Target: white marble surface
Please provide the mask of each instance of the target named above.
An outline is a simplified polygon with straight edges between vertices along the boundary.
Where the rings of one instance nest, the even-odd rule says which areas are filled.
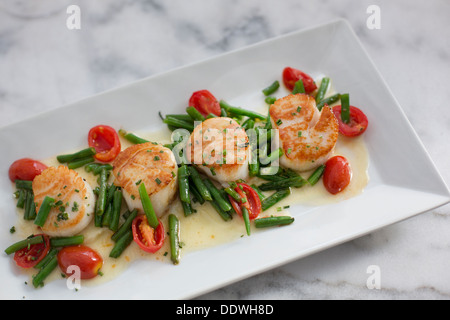
[[[450,184],[450,119],[448,93],[450,54],[449,22],[450,2],[443,0],[363,1],[341,0],[337,1],[261,0],[107,0],[97,1],[79,0],[64,1],[41,0],[17,1],[3,0],[0,5],[0,127],[17,122],[37,114],[150,75],[162,72],[289,32],[327,22],[336,18],[344,18],[349,21],[395,95],[447,183]],[[360,238],[198,297],[205,299],[450,299],[450,206],[448,205],[382,229]],[[71,4],[80,5],[82,18],[80,30],[68,30],[66,26],[66,8]],[[369,30],[366,26],[367,6],[377,4],[381,10],[381,30]],[[368,265],[378,265],[381,270],[381,290],[369,290],[366,285]]]

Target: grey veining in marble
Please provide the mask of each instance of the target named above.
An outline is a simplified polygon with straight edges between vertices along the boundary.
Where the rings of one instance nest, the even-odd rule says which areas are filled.
[[[420,1],[416,0],[333,1],[263,0],[132,0],[14,1],[5,0],[0,3],[0,126],[8,125],[92,95],[127,83],[293,31],[340,18],[348,20],[399,102],[446,182],[450,183],[450,120],[448,92],[450,56],[449,18],[450,2],[443,0]],[[450,206],[444,206],[338,246],[198,297],[204,299],[450,299]],[[69,30],[66,26],[66,9],[71,3],[81,7],[81,30]],[[366,27],[367,7],[373,3],[381,8],[381,30],[371,30]],[[380,290],[367,288],[367,267],[371,265],[378,265],[382,273]]]

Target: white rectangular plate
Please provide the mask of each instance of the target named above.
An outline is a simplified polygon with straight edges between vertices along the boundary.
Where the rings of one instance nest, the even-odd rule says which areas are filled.
[[[305,211],[299,206],[290,207],[296,223],[284,228],[274,228],[229,243],[185,255],[179,266],[145,260],[135,262],[121,275],[109,282],[94,287],[85,285],[77,294],[67,289],[65,281],[54,281],[39,290],[23,283],[28,279],[18,275],[13,260],[3,253],[0,258],[1,299],[33,298],[38,299],[180,299],[193,297],[352,239],[449,202],[449,191],[433,164],[403,112],[346,21],[339,20],[322,26],[293,33],[198,63],[144,79],[124,87],[112,90],[22,122],[0,128],[0,143],[3,151],[0,160],[0,212],[3,228],[0,234],[0,247],[5,248],[12,243],[8,229],[16,222],[15,203],[11,196],[12,190],[7,175],[8,166],[15,160],[22,157],[45,159],[65,151],[85,146],[86,133],[93,126],[101,123],[130,130],[153,130],[164,127],[156,112],[178,113],[186,107],[187,100],[194,91],[207,88],[220,99],[231,101],[257,94],[274,79],[280,79],[282,69],[287,66],[298,67],[313,75],[326,74],[331,78],[337,90],[351,93],[352,104],[362,106],[370,122],[370,126],[364,137],[368,148],[370,164],[369,169],[370,182],[361,195],[336,204],[321,206]]]

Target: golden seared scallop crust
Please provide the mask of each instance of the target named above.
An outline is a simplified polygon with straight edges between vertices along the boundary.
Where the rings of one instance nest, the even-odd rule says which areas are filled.
[[[338,122],[330,108],[325,106],[320,113],[316,106],[315,99],[309,95],[301,94],[289,95],[276,101],[270,108],[270,114],[273,127],[279,130],[280,143],[284,153],[280,161],[282,165],[300,171],[306,171],[314,168],[324,163],[332,154],[338,138],[339,132]]]
[[[142,206],[138,189],[140,184],[144,183],[151,200],[156,213],[159,217],[162,215],[173,198],[176,194],[177,180],[177,173],[178,167],[174,156],[171,150],[157,143],[149,142],[131,146],[120,152],[113,162],[113,172],[115,179],[115,184],[121,187],[126,201],[130,209],[138,209],[142,210]]]
[[[187,158],[190,163],[197,165],[199,169],[211,178],[220,182],[224,182],[248,178],[249,148],[249,139],[244,129],[233,119],[226,117],[209,118],[193,129],[188,145],[187,152]]]
[[[48,196],[55,199],[55,205],[51,210],[42,228],[43,232],[51,236],[71,236],[80,232],[89,224],[93,217],[95,208],[95,197],[89,184],[75,171],[62,165],[57,167],[49,167],[34,179],[32,185],[37,212],[39,210],[45,197]]]

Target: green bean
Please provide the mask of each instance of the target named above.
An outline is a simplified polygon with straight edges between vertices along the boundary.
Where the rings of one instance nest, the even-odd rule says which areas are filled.
[[[119,134],[128,141],[134,144],[139,144],[149,142],[148,140],[141,138],[132,133],[128,133],[128,132],[122,129],[119,129]]]
[[[112,240],[116,242],[120,238],[129,230],[131,229],[131,226],[134,219],[137,215],[138,213],[136,209],[135,209],[126,217],[125,221],[120,227],[111,237]]]
[[[17,242],[11,245],[6,249],[5,248],[5,253],[8,255],[34,244],[44,243],[44,240],[43,236],[38,235],[40,236],[32,236],[26,239]]]
[[[249,130],[254,128],[255,122],[253,119],[249,118],[242,124],[242,128],[245,130]]]
[[[191,204],[192,203],[189,203],[181,201],[182,206],[184,214],[185,218],[186,217],[196,212],[196,210],[194,210]]]
[[[76,160],[88,157],[94,156],[96,153],[96,151],[94,147],[88,147],[90,148],[83,149],[77,152],[71,154],[59,155],[57,156],[57,160],[61,163],[67,163],[72,162]]]
[[[249,163],[249,173],[250,177],[253,177],[257,175],[260,169],[260,163],[257,157],[258,156],[254,156],[254,159],[252,156],[253,161]],[[256,155],[256,152],[255,153]]]
[[[242,206],[241,208],[242,212],[242,216],[244,220],[246,231],[248,236],[250,236],[251,233],[251,229],[249,215],[248,209],[246,207]]]
[[[93,156],[88,156],[88,157],[77,159],[72,161],[67,164],[67,167],[70,169],[76,169],[86,165],[87,164],[94,162],[95,160]]]
[[[232,219],[232,215],[227,212],[223,210],[222,209],[217,203],[218,202],[213,201],[209,201],[209,202],[215,210],[222,218],[224,221],[228,221],[228,220]]]
[[[280,84],[278,80],[276,80],[269,86],[262,90],[262,91],[266,97],[270,95],[276,91],[277,91],[280,86]]]
[[[317,104],[317,108],[321,111],[324,105],[329,105],[338,101],[339,100],[341,95],[338,93],[322,100]]]
[[[155,212],[149,196],[146,190],[145,185],[144,183],[141,183],[138,188],[141,201],[147,220],[150,226],[154,229],[158,228],[159,222]]]
[[[346,123],[347,125],[350,121],[350,109],[349,94],[347,93],[343,94],[341,94],[341,98],[340,96],[341,102],[341,118],[342,122]]]
[[[206,186],[210,192],[213,199],[222,210],[227,212],[231,210],[232,208],[229,202],[222,196],[220,192],[212,182],[208,179],[204,179],[203,181]]]
[[[266,158],[261,161],[264,164],[269,164],[274,162],[280,158],[283,154],[283,149],[281,148],[277,148],[279,149],[275,150],[269,154]]]
[[[50,243],[52,247],[60,247],[78,245],[83,244],[84,240],[84,235],[74,235],[76,236],[62,237],[55,237],[50,239]]]
[[[316,99],[316,103],[318,103],[322,100],[323,100],[329,87],[330,79],[331,78],[325,77],[321,80],[321,84],[318,90],[317,94],[315,98]]]
[[[28,190],[27,192],[27,196],[25,204],[24,215],[24,219],[27,220],[34,220],[36,216],[36,205],[34,201],[34,195],[32,191]]]
[[[32,190],[32,181],[22,180],[17,180],[19,179],[15,180],[15,185],[17,189],[21,189]]]
[[[171,257],[171,261],[176,265],[179,263],[180,259],[180,223],[177,217],[173,214],[169,214],[168,221],[169,219],[169,235],[170,239]]]
[[[273,216],[269,217],[261,218],[254,220],[255,226],[257,228],[262,228],[275,226],[284,225],[290,224],[294,222],[294,217],[286,216]]]
[[[206,119],[215,118],[219,117],[218,116],[212,113],[209,113],[206,117]]]
[[[108,171],[113,170],[113,166],[110,164],[99,164],[97,167],[93,168],[92,172],[93,172],[94,175],[96,175],[100,174],[101,170],[104,169]]]
[[[201,178],[200,175],[197,170],[194,166],[189,166],[189,169],[190,177],[195,185],[200,194],[205,201],[211,201],[212,199],[211,193]]]
[[[310,185],[312,186],[316,184],[319,180],[323,174],[323,173],[325,169],[325,165],[322,165],[317,168],[316,169],[310,176],[307,180]]]
[[[120,213],[122,202],[122,191],[116,189],[113,195],[111,217],[110,223],[109,227],[111,231],[117,231],[119,223],[120,217]]]
[[[42,285],[43,285],[43,281],[48,277],[53,270],[57,267],[58,263],[57,255],[55,255],[49,260],[45,266],[41,268],[39,272],[34,276],[32,282],[34,287],[36,288]]]
[[[285,198],[290,195],[291,192],[289,188],[279,190],[274,193],[261,201],[262,211],[264,211],[268,209],[277,203]]]
[[[182,120],[188,122],[193,123],[193,121],[190,115],[188,114],[169,114],[165,117],[174,118],[180,120]]]
[[[33,224],[43,227],[52,207],[55,201],[55,199],[48,196],[45,196],[45,197],[40,207],[36,217]]]
[[[205,202],[205,201],[198,190],[197,189],[193,182],[191,178],[189,180],[189,189],[190,193],[192,196],[192,201],[195,202],[199,202],[200,204],[204,204]]]
[[[91,172],[98,168],[100,165],[100,163],[97,163],[93,162],[95,163],[90,163],[85,165],[84,167],[86,172]]]
[[[262,192],[255,184],[253,184],[249,185],[253,188],[258,195],[261,201],[263,201],[266,197]]]
[[[219,103],[221,107],[223,107],[227,112],[228,113],[232,113],[233,115],[242,116],[246,116],[250,118],[254,118],[264,120],[266,119],[266,117],[256,112],[244,109],[239,107],[235,107],[230,105],[222,99]]]
[[[303,82],[300,78],[295,84],[293,89],[292,94],[305,93],[305,90]]]
[[[44,266],[48,264],[48,263],[52,258],[58,254],[59,250],[54,248],[52,248],[47,254],[39,263],[34,266],[34,268],[39,269],[43,268]]]
[[[123,252],[130,244],[133,240],[133,234],[131,229],[128,229],[116,242],[114,246],[109,255],[109,257],[116,258],[118,258]]]
[[[104,227],[109,227],[111,223],[113,206],[112,207],[112,203],[108,203],[107,206],[107,207],[103,215],[102,214],[102,219],[101,226]]]
[[[204,121],[205,119],[205,118],[195,107],[191,106],[190,106],[186,108],[186,111],[192,119],[192,120],[197,121]]]
[[[186,121],[171,117],[167,116],[164,120],[163,122],[167,124],[176,128],[183,128],[188,130],[189,131],[193,131],[194,127],[194,124],[191,122]]]
[[[18,191],[18,199],[16,205],[17,208],[24,208],[27,192],[27,190],[21,189],[19,190]]]
[[[191,202],[190,198],[189,187],[189,176],[190,172],[188,167],[185,163],[178,168],[178,174],[179,192],[180,200],[184,202],[189,203]]]
[[[300,177],[294,177],[281,180],[277,181],[272,181],[259,185],[259,187],[262,191],[275,190],[283,189],[291,187],[299,188],[305,185],[307,182],[306,180],[299,176]]]
[[[219,116],[224,117],[228,117],[228,114],[226,110],[222,107],[221,108],[221,115]]]
[[[265,98],[265,102],[270,105],[271,105],[278,99],[275,97],[270,96]]]
[[[99,182],[99,193],[96,204],[96,215],[103,215],[106,209],[107,191],[108,186],[107,185],[107,170],[103,168],[100,173]]]
[[[228,187],[223,190],[235,200],[239,203],[243,202],[242,201],[242,199],[238,192],[237,192],[232,188],[230,187]]]

